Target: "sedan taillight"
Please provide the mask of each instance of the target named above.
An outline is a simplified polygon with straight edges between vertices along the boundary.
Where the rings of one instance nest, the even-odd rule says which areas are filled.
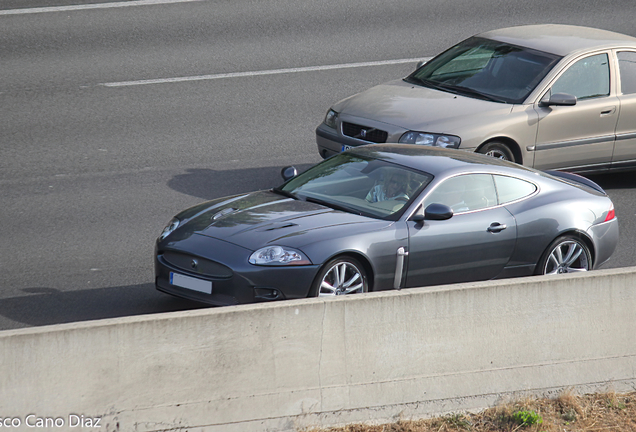
[[[613,204],[612,204],[608,212],[604,222],[610,221],[616,217],[615,212],[615,210]]]

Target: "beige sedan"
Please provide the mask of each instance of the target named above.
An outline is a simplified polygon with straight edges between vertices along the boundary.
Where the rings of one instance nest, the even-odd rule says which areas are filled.
[[[316,130],[318,150],[324,158],[356,146],[372,143],[395,142],[475,151],[540,169],[560,169],[583,172],[611,169],[636,169],[636,38],[609,31],[569,25],[530,25],[490,31],[468,38],[428,61],[407,77],[380,85],[338,102],[328,111],[324,121]]]

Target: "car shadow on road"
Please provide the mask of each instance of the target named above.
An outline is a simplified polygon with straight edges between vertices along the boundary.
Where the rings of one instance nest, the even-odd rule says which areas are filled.
[[[130,286],[112,287],[95,289],[68,291],[62,291],[50,288],[31,288],[23,289],[24,296],[0,299],[0,315],[11,320],[30,326],[40,326],[110,318],[197,309],[210,306],[201,303],[173,297],[159,292],[155,290],[153,283]]]
[[[267,167],[219,171],[210,169],[188,169],[186,174],[180,174],[175,176],[168,182],[168,186],[175,191],[207,200],[227,196],[275,187],[282,184],[281,170],[284,166],[275,167]],[[314,165],[313,164],[296,164],[299,174]]]
[[[605,190],[622,189],[630,189],[636,187],[636,176],[634,171],[623,171],[625,172],[604,173],[584,175],[599,185]]]

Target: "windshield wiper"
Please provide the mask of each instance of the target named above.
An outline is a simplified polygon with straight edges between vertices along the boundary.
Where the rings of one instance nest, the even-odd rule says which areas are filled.
[[[299,199],[299,197],[292,193],[281,189],[277,187],[278,188],[272,188],[271,191],[280,195],[297,200]]]
[[[326,201],[318,198],[310,197],[305,197],[305,201],[314,203],[338,210],[344,211],[350,213],[361,215],[361,213],[350,208],[342,205]]]
[[[450,91],[452,91],[459,94],[463,94],[477,97],[478,98],[494,102],[507,103],[507,101],[496,97],[467,87],[451,85],[447,85],[446,88]]]
[[[437,82],[424,79],[412,76],[404,79],[405,81],[413,84],[417,84],[442,91],[449,92],[454,94],[467,95],[490,101],[502,103],[507,103],[507,101],[496,97],[470,88]]]
[[[444,91],[448,91],[447,86],[440,83],[420,78],[413,76],[404,79],[405,81],[413,84],[417,84],[422,86],[439,90]]]

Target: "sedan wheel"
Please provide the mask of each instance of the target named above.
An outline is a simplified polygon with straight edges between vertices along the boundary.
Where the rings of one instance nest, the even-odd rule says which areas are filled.
[[[479,149],[479,153],[499,159],[515,162],[513,154],[509,147],[504,144],[497,142],[492,142],[485,145]]]
[[[357,293],[368,292],[368,282],[366,273],[363,267],[357,260],[347,257],[343,257],[332,260],[325,265],[316,278],[312,292],[319,296],[331,296]]]
[[[587,246],[581,241],[573,237],[566,236],[556,239],[548,248],[538,267],[539,273],[544,275],[583,272],[591,270],[592,264],[590,252]]]

